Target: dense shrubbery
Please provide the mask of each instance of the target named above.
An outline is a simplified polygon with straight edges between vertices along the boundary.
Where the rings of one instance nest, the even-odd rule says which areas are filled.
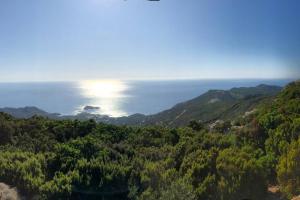
[[[292,197],[293,195],[298,194],[300,193],[300,140],[296,141],[293,141],[282,155],[280,158],[279,163],[277,168],[278,172],[278,180],[282,187],[282,191],[286,193],[288,197]]]
[[[104,197],[108,199],[156,199],[217,200],[264,199],[268,184],[276,182],[277,177],[284,193],[288,196],[299,194],[300,190],[299,160],[300,146],[298,139],[300,128],[300,88],[299,83],[292,83],[273,102],[263,106],[254,113],[242,117],[231,124],[227,122],[223,126],[209,131],[206,125],[194,121],[187,127],[174,129],[162,127],[121,127],[103,124],[97,124],[92,120],[83,122],[77,121],[58,121],[35,117],[25,120],[17,120],[5,114],[0,114],[0,182],[5,182],[18,188],[23,195],[45,199],[69,199],[81,197],[90,199]]]

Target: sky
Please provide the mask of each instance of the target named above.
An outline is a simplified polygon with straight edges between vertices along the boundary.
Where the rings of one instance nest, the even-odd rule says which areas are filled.
[[[107,79],[219,79],[242,78],[291,78],[295,79],[300,77],[300,0],[162,0],[157,2],[141,0],[6,0],[0,0],[0,82],[15,81],[65,81]]]

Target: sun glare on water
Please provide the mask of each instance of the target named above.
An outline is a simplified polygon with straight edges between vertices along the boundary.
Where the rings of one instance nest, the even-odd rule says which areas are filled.
[[[89,99],[89,104],[87,105],[91,106],[100,107],[100,108],[97,112],[97,114],[103,114],[108,115],[113,117],[117,117],[126,115],[128,114],[120,109],[120,105],[124,99],[124,98],[129,97],[125,95],[125,91],[129,88],[127,84],[123,81],[117,80],[87,80],[89,81],[84,81],[80,82],[80,88],[82,92],[82,95],[88,99]],[[82,105],[81,110],[84,106],[88,106],[86,105]]]

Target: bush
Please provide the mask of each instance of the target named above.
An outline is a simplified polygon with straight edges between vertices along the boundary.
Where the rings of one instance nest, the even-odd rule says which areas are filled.
[[[264,198],[266,194],[267,183],[266,180],[267,173],[265,171],[263,167],[252,152],[254,152],[254,150],[250,148],[236,149],[238,148],[229,148],[222,151],[217,159],[217,173],[219,177],[218,184],[218,195],[220,200],[236,200],[245,199],[260,200]]]
[[[281,155],[277,168],[278,179],[278,183],[279,182],[283,192],[284,192],[286,196],[290,198],[295,195],[299,195],[300,193],[300,139],[297,141],[292,142],[286,150],[287,151]]]

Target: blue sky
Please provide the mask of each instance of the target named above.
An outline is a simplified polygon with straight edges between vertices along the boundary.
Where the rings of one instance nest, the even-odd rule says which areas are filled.
[[[158,2],[152,2],[144,0],[37,0],[1,0],[0,5],[0,81],[51,81],[97,79],[105,78],[112,79],[165,79],[206,78],[299,78],[300,73],[300,1],[296,0],[165,0]]]

